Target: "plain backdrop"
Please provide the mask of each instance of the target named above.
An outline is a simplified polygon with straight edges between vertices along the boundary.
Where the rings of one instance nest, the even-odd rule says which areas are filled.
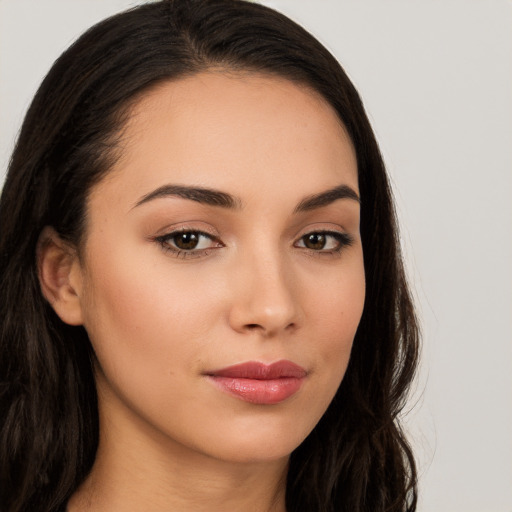
[[[290,15],[316,35],[338,58],[360,91],[379,140],[394,187],[409,275],[413,284],[424,333],[422,365],[410,411],[405,419],[420,463],[420,512],[512,512],[512,199],[512,2],[502,0],[278,0],[264,2]],[[86,28],[108,15],[140,3],[134,0],[0,0],[0,180],[4,173],[22,117],[38,85],[56,57]]]

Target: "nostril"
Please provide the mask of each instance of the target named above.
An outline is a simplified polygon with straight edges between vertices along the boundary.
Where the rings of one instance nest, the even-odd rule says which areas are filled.
[[[267,333],[268,334],[270,334],[274,331],[271,329],[266,329],[263,325],[256,323],[252,323],[250,324],[246,324],[245,327],[246,331],[256,331],[260,330]],[[292,322],[285,327],[285,330],[293,330],[295,327],[295,323]]]

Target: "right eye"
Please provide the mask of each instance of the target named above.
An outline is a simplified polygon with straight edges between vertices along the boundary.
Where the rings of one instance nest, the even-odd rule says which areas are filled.
[[[179,257],[185,257],[200,256],[207,253],[208,249],[222,247],[220,241],[209,234],[198,230],[179,230],[157,237],[155,241],[159,242],[163,249],[172,253]]]

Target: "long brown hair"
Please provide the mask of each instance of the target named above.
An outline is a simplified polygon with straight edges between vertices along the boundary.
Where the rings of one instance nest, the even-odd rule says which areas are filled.
[[[97,399],[92,369],[92,349],[84,328],[64,325],[43,298],[38,283],[35,254],[38,237],[45,225],[51,225],[65,240],[78,245],[83,234],[88,191],[108,172],[115,159],[119,133],[135,98],[159,82],[194,74],[214,66],[274,74],[313,88],[328,101],[346,127],[356,151],[361,199],[361,231],[367,287],[365,305],[346,375],[332,403],[315,429],[290,457],[286,499],[288,512],[355,512],[414,511],[416,507],[416,469],[411,449],[400,427],[399,418],[416,367],[418,355],[418,329],[402,265],[393,202],[382,158],[359,96],[338,62],[316,39],[288,18],[266,7],[240,0],[166,0],[147,4],[109,18],[90,29],[58,59],[43,82],[28,111],[11,160],[0,203],[0,509],[5,512],[61,510],[92,468],[98,443]]]

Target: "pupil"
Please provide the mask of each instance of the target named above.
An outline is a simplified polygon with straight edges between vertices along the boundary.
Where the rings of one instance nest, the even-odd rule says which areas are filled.
[[[198,244],[199,238],[196,233],[183,233],[175,236],[175,243],[178,248],[185,250],[190,250],[195,248]]]
[[[325,248],[324,247],[326,242],[325,235],[321,234],[311,234],[306,236],[305,241],[305,246],[311,249],[316,249],[316,250]]]

